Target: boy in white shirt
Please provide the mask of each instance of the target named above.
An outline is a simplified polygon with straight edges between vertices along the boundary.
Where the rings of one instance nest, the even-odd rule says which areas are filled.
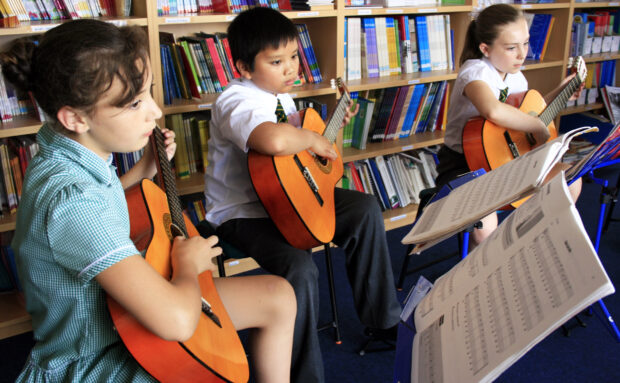
[[[205,177],[205,193],[207,204],[207,220],[217,228],[217,234],[257,261],[263,269],[286,278],[295,290],[298,308],[294,339],[291,378],[292,382],[324,382],[324,374],[317,332],[318,310],[318,271],[309,252],[295,248],[286,241],[266,212],[253,189],[247,166],[247,153],[250,148],[266,155],[291,155],[308,149],[320,156],[334,160],[337,156],[330,142],[325,137],[306,129],[300,129],[286,122],[278,122],[275,112],[279,102],[287,115],[297,112],[295,105],[289,94],[298,75],[299,61],[296,28],[290,20],[278,12],[268,8],[254,8],[238,15],[228,28],[228,37],[234,62],[242,78],[232,82],[218,98],[213,107],[209,143],[209,164]],[[333,240],[346,254],[347,275],[352,287],[356,310],[363,324],[376,331],[382,329],[394,339],[401,308],[396,298],[391,265],[381,211],[374,197],[363,193],[335,188],[336,230]],[[345,123],[356,113],[349,111],[345,119]]]

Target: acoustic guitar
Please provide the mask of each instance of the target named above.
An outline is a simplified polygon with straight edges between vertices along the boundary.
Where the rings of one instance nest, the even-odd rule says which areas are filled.
[[[337,82],[342,95],[327,125],[313,108],[303,109],[300,113],[303,129],[308,129],[324,136],[331,142],[338,156],[337,160],[329,160],[307,150],[292,155],[280,156],[264,155],[252,149],[248,154],[248,168],[253,186],[261,202],[281,233],[292,246],[301,249],[308,249],[331,241],[335,232],[335,214],[334,189],[343,174],[343,162],[335,143],[339,131],[351,99],[340,77]]]
[[[199,275],[199,282],[202,294],[202,312],[196,331],[190,339],[184,342],[165,341],[145,328],[121,306],[109,296],[107,298],[109,310],[117,331],[130,353],[147,372],[161,382],[247,382],[249,378],[249,368],[244,348],[232,323],[228,316],[215,288],[211,271],[206,271]],[[200,235],[189,219],[183,214],[176,190],[175,178],[166,155],[163,133],[156,127],[150,140],[157,160],[159,178],[166,192],[162,191],[155,183],[146,179],[126,192],[130,221],[130,235],[135,245],[145,256],[146,261],[166,279],[171,277],[171,262],[170,255],[173,237],[180,235],[188,237]]]
[[[533,149],[537,144],[531,135],[518,131],[504,128],[480,117],[476,117],[468,121],[464,129],[462,138],[464,154],[466,158],[469,169],[473,171],[482,168],[488,172]],[[558,133],[553,121],[557,114],[565,107],[568,100],[586,79],[587,71],[583,58],[579,56],[570,62],[570,67],[576,69],[576,75],[565,87],[551,103],[547,106],[541,94],[535,90],[529,90],[525,92],[512,94],[507,98],[506,103],[516,107],[523,112],[539,117],[549,129],[550,139],[556,138]]]

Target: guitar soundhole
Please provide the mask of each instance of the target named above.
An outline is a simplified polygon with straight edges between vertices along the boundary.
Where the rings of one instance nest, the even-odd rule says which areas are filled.
[[[315,162],[316,162],[319,169],[325,173],[328,174],[331,172],[332,168],[332,162],[327,159],[327,158],[316,156],[315,158]]]
[[[170,241],[172,241],[174,237],[172,231],[171,232],[172,221],[171,214],[169,213],[164,213],[163,218],[163,225],[166,232],[166,234]]]

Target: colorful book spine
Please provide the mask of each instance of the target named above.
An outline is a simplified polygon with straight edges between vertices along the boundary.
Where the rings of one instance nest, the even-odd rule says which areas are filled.
[[[362,19],[363,25],[363,29],[366,36],[366,45],[367,67],[368,78],[374,78],[379,76],[379,68],[377,46],[377,39],[376,34],[375,19],[371,17],[367,17]]]
[[[431,64],[430,51],[427,28],[426,16],[415,16],[416,26],[416,33],[418,52],[418,60],[420,67],[420,71],[431,71]]]

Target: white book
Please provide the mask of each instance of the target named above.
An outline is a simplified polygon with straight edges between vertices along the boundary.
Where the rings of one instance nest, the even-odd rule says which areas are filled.
[[[443,15],[444,19],[444,24],[446,48],[447,65],[447,69],[454,70],[453,56],[452,51],[452,45],[451,28],[450,15],[446,14],[447,15]]]
[[[347,80],[361,79],[361,41],[360,43],[361,35],[361,18],[347,18]]]
[[[420,150],[419,153],[420,159],[424,162],[424,166],[427,167],[433,180],[437,178],[438,175],[436,167],[436,163],[434,158],[432,154],[424,150]]]
[[[400,203],[400,207],[404,207],[410,204],[411,202],[409,195],[405,187],[405,183],[400,175],[394,162],[395,158],[394,156],[390,156],[385,158],[386,164],[397,193]]]
[[[405,165],[403,165],[403,160],[401,156],[396,155],[392,157],[393,163],[399,178],[406,193],[410,203],[417,203],[415,196],[415,191],[411,182],[411,179],[407,173],[405,169]]]
[[[399,162],[402,168],[404,174],[407,179],[411,198],[414,203],[419,204],[420,202],[419,195],[421,190],[417,188],[416,182],[414,179],[413,174],[409,167],[410,160],[399,155]]]
[[[433,287],[415,309],[413,320],[417,332],[412,345],[411,383],[438,381],[446,383],[491,382],[555,329],[595,302],[614,292],[614,288],[597,256],[573,202],[563,177],[559,175],[503,221],[493,234],[477,247],[464,259],[435,282]]]
[[[390,74],[389,58],[387,36],[386,24],[385,17],[376,17],[375,19],[377,46],[379,69],[379,76],[389,76]]]
[[[426,184],[430,188],[434,187],[436,186],[431,168],[434,164],[430,164],[427,160],[422,151],[417,153],[421,169],[422,175]]]

